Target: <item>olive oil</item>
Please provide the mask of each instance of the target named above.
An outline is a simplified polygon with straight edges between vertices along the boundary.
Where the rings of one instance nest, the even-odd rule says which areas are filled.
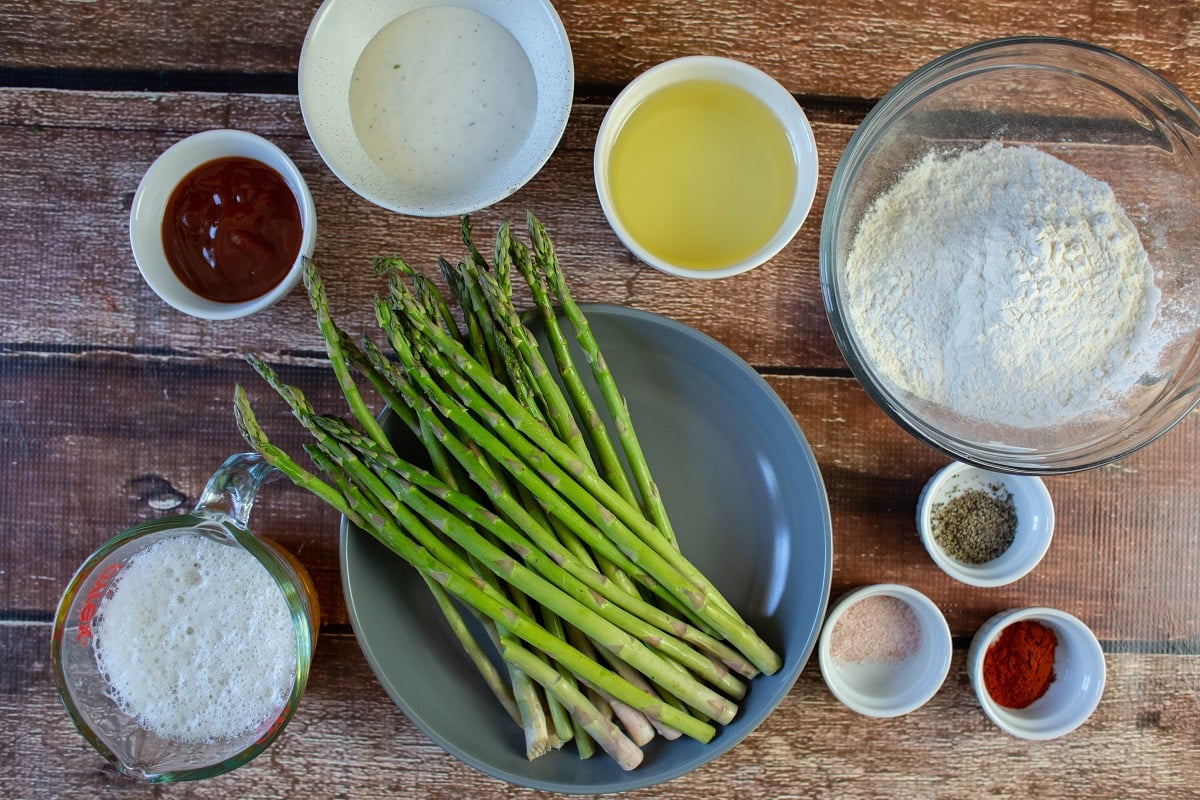
[[[719,81],[698,79],[669,85],[647,96],[630,114],[615,136],[607,172],[614,212],[631,237],[652,255],[673,265],[695,269],[719,269],[738,263],[761,249],[782,225],[790,211],[798,178],[793,146],[781,121],[767,105],[746,90]]]

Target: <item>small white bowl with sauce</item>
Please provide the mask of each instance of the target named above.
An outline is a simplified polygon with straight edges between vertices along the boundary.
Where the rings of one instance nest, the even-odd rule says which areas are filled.
[[[810,123],[793,96],[769,75],[745,63],[721,57],[689,56],[658,64],[635,78],[618,96],[604,117],[595,145],[594,178],[602,208],[615,234],[639,260],[670,275],[706,279],[734,276],[767,262],[791,241],[807,217],[816,192],[818,156]]]
[[[275,144],[246,130],[214,129],[191,135],[168,148],[148,168],[135,192],[130,215],[130,242],[135,260],[146,283],[165,303],[186,314],[208,320],[236,319],[261,311],[289,295],[301,277],[303,260],[313,255],[317,229],[315,205],[305,179],[292,160]],[[181,223],[183,204],[188,204],[186,225]],[[221,208],[210,201],[220,195]]]
[[[311,139],[330,170],[351,189],[374,204],[406,215],[426,217],[458,216],[488,207],[516,192],[541,169],[561,140],[573,102],[574,72],[570,43],[556,11],[548,0],[456,0],[453,4],[431,0],[325,0],[314,16],[300,53],[298,85],[302,114]]]

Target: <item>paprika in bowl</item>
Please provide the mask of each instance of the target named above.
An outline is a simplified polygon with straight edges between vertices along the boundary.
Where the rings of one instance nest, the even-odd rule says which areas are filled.
[[[1051,739],[1067,734],[1081,725],[1095,710],[1103,693],[1106,672],[1104,654],[1094,634],[1082,621],[1070,614],[1053,608],[1035,607],[1003,612],[992,617],[977,632],[969,648],[967,659],[968,673],[977,697],[985,713],[1001,729],[1017,737],[1035,740]]]

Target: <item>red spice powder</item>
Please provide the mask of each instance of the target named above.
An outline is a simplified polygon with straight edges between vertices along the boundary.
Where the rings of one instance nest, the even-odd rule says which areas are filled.
[[[988,649],[984,657],[983,676],[987,692],[996,703],[1009,708],[1023,709],[1045,694],[1055,677],[1053,669],[1057,637],[1050,628],[1034,620],[1021,620],[1004,628],[998,638]]]

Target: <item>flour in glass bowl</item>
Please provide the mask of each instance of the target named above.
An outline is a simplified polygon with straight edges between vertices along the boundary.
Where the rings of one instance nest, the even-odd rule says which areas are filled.
[[[860,223],[844,272],[848,311],[855,334],[877,370],[894,386],[965,416],[995,424],[1040,428],[1097,410],[1137,380],[1150,353],[1149,334],[1159,300],[1153,270],[1135,228],[1107,184],[1050,155],[1029,146],[1005,146],[993,141],[982,147],[947,155],[930,153],[875,201]]]

